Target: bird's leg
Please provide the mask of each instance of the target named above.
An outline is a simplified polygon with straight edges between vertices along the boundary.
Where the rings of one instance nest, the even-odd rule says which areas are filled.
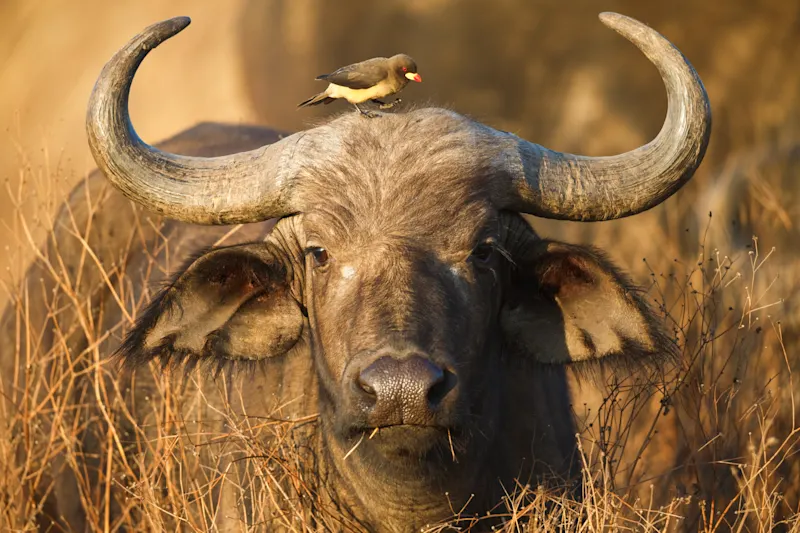
[[[379,100],[375,99],[371,100],[373,103],[378,104],[380,109],[383,110],[391,109],[402,101],[399,97],[392,102],[388,103],[385,103]]]
[[[361,114],[363,116],[369,118],[374,118],[380,115],[377,114],[369,111],[362,110],[358,105],[359,104],[353,104],[356,108]]]

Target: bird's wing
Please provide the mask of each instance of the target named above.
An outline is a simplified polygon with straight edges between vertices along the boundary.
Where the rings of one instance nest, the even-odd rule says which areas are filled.
[[[385,64],[385,59],[381,58],[374,58],[363,62],[350,65],[341,68],[332,73],[318,76],[317,79],[352,89],[367,89],[377,84],[388,77],[388,70]]]

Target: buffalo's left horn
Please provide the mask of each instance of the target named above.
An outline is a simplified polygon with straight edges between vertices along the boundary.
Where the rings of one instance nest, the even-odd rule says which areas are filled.
[[[128,102],[131,85],[135,72],[149,51],[184,29],[190,22],[189,17],[178,17],[152,25],[131,40],[106,64],[97,81],[89,102],[86,124],[90,148],[95,160],[108,179],[128,197],[148,209],[181,221],[203,224],[228,224],[254,222],[282,216],[296,211],[293,203],[296,168],[302,152],[300,145],[312,139],[315,130],[308,130],[255,150],[221,157],[190,157],[162,152],[143,142],[135,132],[129,118]]]
[[[552,151],[504,132],[496,132],[495,139],[507,147],[504,165],[511,175],[510,186],[497,191],[499,205],[506,208],[547,218],[578,221],[596,221],[616,219],[642,212],[659,204],[673,194],[691,178],[704,156],[711,132],[711,111],[707,94],[695,70],[681,52],[655,30],[633,19],[614,13],[601,13],[600,20],[636,45],[658,69],[665,85],[668,99],[667,117],[659,134],[650,143],[623,154],[605,157],[587,157]]]

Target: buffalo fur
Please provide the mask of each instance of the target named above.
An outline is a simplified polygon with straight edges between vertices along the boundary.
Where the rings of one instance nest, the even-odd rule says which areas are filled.
[[[241,389],[245,414],[262,412],[268,400],[289,405],[298,394],[304,401],[290,405],[295,417],[319,413],[318,437],[306,445],[314,451],[333,499],[367,530],[410,531],[450,518],[455,508],[482,515],[498,503],[508,487],[541,479],[545,473],[574,474],[575,433],[565,367],[578,366],[583,373],[633,371],[668,360],[675,350],[656,313],[651,310],[642,292],[597,249],[540,239],[520,214],[497,210],[489,200],[493,183],[506,178],[480,125],[446,110],[422,110],[368,120],[351,114],[336,120],[339,143],[316,146],[316,156],[299,170],[301,212],[278,221],[267,237],[188,255],[193,241],[206,246],[215,237],[195,238],[201,229],[174,223],[169,243],[189,257],[138,317],[116,353],[133,370],[156,358],[165,366],[178,364],[215,370],[199,386],[208,388],[227,366],[261,369],[248,375],[228,374],[228,383]],[[364,405],[355,385],[359,371],[383,353],[413,354],[445,369],[454,384],[422,425],[384,424]],[[219,153],[219,135],[208,125],[190,152]],[[308,250],[325,248],[329,261],[318,265]],[[255,136],[268,139],[272,134],[265,129]],[[232,507],[219,514],[239,512]]]

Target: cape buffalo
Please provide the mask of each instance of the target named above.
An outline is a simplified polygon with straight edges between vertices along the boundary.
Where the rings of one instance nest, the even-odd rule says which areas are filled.
[[[315,518],[325,530],[416,531],[459,514],[485,514],[507,491],[551,473],[570,474],[575,433],[563,366],[617,361],[636,367],[672,352],[671,341],[638,289],[596,249],[540,239],[520,214],[572,221],[603,221],[633,215],[660,204],[690,179],[705,154],[711,127],[709,100],[696,72],[678,50],[654,30],[627,17],[606,12],[600,20],[635,44],[657,67],[667,88],[668,112],[662,131],[647,145],[612,157],[587,157],[555,152],[445,109],[427,108],[366,118],[354,112],[291,136],[245,126],[199,125],[154,149],[137,137],[126,107],[135,70],[151,50],[186,27],[190,20],[178,17],[149,27],[120,50],[103,69],[89,102],[87,125],[90,147],[101,171],[73,192],[55,225],[56,267],[77,281],[67,287],[35,283],[55,267],[34,265],[27,282],[46,301],[47,291],[84,294],[88,302],[79,327],[58,338],[70,315],[55,297],[37,316],[12,307],[5,316],[4,370],[23,353],[19,324],[48,323],[36,341],[37,353],[65,352],[74,368],[69,395],[84,390],[80,405],[101,401],[95,418],[77,427],[81,454],[63,453],[51,461],[52,481],[43,513],[76,529],[85,526],[92,492],[63,472],[80,456],[91,476],[112,471],[111,459],[98,452],[102,443],[144,481],[155,477],[149,466],[159,424],[178,420],[184,445],[230,433],[235,422],[220,415],[229,406],[248,420],[314,420],[314,431],[296,442],[300,470],[312,471],[320,501],[342,511],[343,522]],[[234,443],[194,462],[189,453],[172,464],[189,486],[202,476],[206,492],[185,490],[210,523],[172,506],[164,512],[180,521],[222,529],[269,524],[268,529],[295,528],[258,508],[252,496],[254,456],[241,467]],[[167,390],[152,361],[188,372],[181,387]],[[98,496],[108,516],[130,513],[116,496]],[[105,357],[115,351],[133,372],[117,375]],[[181,395],[178,413],[165,413],[155,399]],[[75,356],[98,353],[82,375]],[[7,379],[5,396],[21,403],[19,389]],[[176,272],[150,299],[147,291],[170,271]],[[126,334],[118,325],[126,315],[134,324]],[[170,220],[144,222],[146,211]],[[91,431],[92,424],[115,428],[109,433]],[[249,223],[243,229],[204,227]],[[129,433],[145,437],[132,446]],[[151,300],[143,312],[136,311],[143,299]],[[86,264],[103,266],[83,275]],[[69,229],[86,227],[86,238]]]

